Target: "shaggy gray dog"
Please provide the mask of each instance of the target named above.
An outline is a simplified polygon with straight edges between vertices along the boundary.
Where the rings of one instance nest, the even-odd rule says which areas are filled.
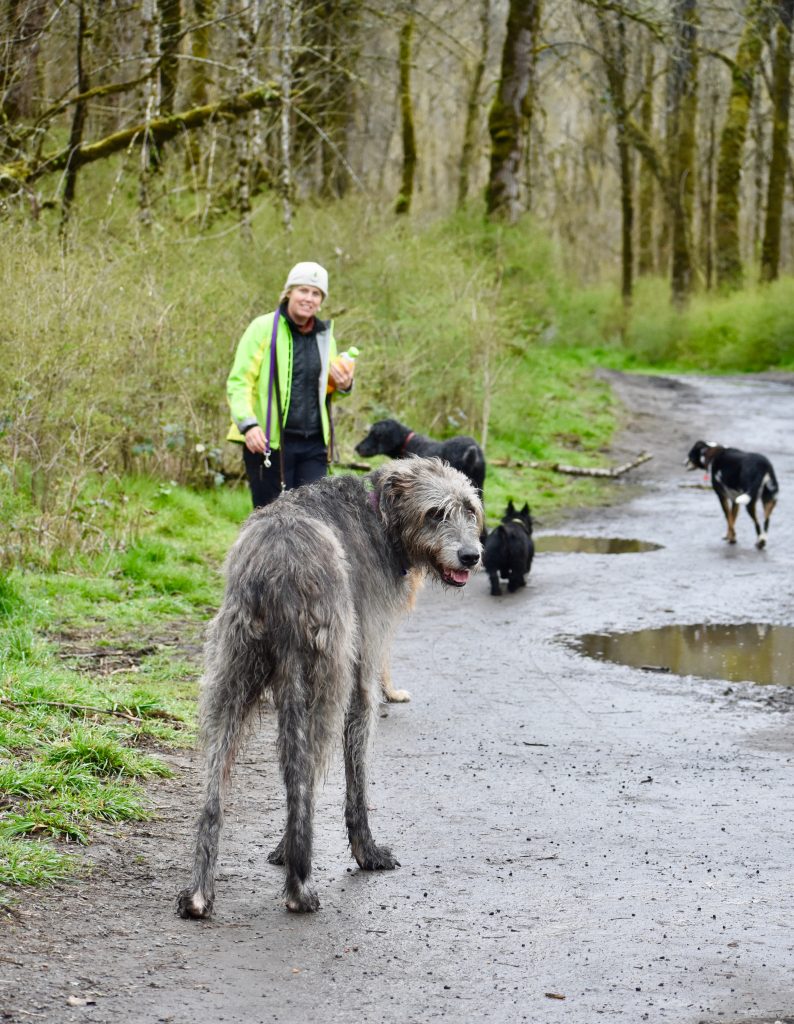
[[[201,708],[202,734],[207,760],[206,800],[199,822],[191,885],[178,895],[177,910],[182,917],[209,917],[213,907],[215,870],[222,819],[222,791],[229,778],[245,727],[264,694],[270,693],[278,712],[278,751],[288,801],[285,833],[268,860],[286,866],[285,895],[289,911],[315,911],[320,903],[310,880],[315,786],[326,769],[334,738],[342,730],[346,778],[345,819],[353,857],[364,870],[394,869],[399,864],[388,847],[375,844],[368,822],[366,759],[378,698],[377,678],[398,620],[413,592],[412,579],[419,570],[452,587],[463,587],[480,559],[481,503],[467,478],[437,459],[414,459],[386,464],[363,481],[349,476],[326,479],[281,495],[273,504],[250,515],[227,559],[225,598],[208,631]]]

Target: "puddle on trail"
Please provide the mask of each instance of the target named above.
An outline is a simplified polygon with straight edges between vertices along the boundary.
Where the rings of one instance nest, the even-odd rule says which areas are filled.
[[[585,635],[571,640],[571,646],[589,657],[655,672],[664,672],[730,681],[794,686],[794,627],[759,623],[728,625],[677,625],[626,633]]]
[[[644,552],[658,550],[663,546],[653,543],[633,539],[597,537],[570,535],[550,535],[537,535],[534,539],[536,552],[592,553],[597,554],[619,554]]]

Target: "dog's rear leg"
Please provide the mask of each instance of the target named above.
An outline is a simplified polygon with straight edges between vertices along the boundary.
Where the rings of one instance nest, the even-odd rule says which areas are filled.
[[[767,538],[771,514],[776,504],[776,498],[766,499],[762,498],[764,513],[764,523],[763,532],[759,538],[757,546],[760,548],[764,548]]]
[[[756,500],[751,500],[747,505],[747,510],[753,522],[757,538],[756,547],[760,549],[764,548],[766,540],[765,531],[763,531],[756,515]]]
[[[316,771],[316,761],[310,746],[310,715],[306,698],[300,693],[294,693],[285,700],[279,712],[279,752],[287,799],[287,821],[284,837],[268,859],[273,863],[283,862],[286,867],[284,890],[287,909],[294,912],[312,912],[319,909],[319,899],[311,883],[314,795]]]
[[[367,807],[367,756],[374,715],[372,700],[360,685],[358,673],[346,718],[344,730],[344,744],[346,783],[345,818],[352,852],[359,866],[365,870],[384,870],[393,869],[400,865],[388,847],[376,845],[370,831]]]
[[[244,690],[235,679],[219,678],[206,686],[202,708],[203,730],[206,755],[206,779],[205,804],[199,820],[191,885],[180,892],[177,898],[177,913],[184,918],[205,918],[211,916],[214,900],[214,877],[223,818],[222,796],[224,788],[228,783],[245,722],[256,700],[259,691],[255,686]]]

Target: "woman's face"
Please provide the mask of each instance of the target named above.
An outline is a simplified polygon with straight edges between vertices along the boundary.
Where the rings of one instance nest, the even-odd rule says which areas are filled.
[[[288,298],[287,312],[293,321],[301,327],[316,314],[323,302],[323,294],[321,290],[313,286],[305,285],[297,285],[291,289]]]

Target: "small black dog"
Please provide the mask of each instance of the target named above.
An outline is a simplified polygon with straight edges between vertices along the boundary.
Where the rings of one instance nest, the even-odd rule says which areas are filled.
[[[756,548],[763,549],[766,544],[770,518],[777,500],[778,486],[774,470],[769,460],[761,454],[726,448],[711,442],[697,441],[690,451],[686,463],[688,469],[710,469],[712,486],[718,497],[727,522],[727,533],[724,539],[731,544],[736,543],[735,525],[740,506],[745,505],[754,523],[757,536]],[[756,516],[755,506],[760,497],[764,512],[763,530]]]
[[[415,455],[426,458],[438,457],[467,476],[478,491],[478,496],[482,499],[483,488],[486,470],[485,458],[481,448],[474,438],[467,436],[457,436],[442,442],[417,433],[393,419],[385,419],[373,423],[367,435],[354,449],[360,456],[367,457],[382,454],[394,459]]]
[[[534,555],[534,543],[532,539],[533,526],[529,507],[526,502],[520,511],[516,511],[510,499],[502,522],[487,536],[483,558],[484,566],[489,576],[492,596],[500,596],[501,592],[499,577],[508,580],[508,591],[512,593],[525,585],[525,575],[529,573]]]

